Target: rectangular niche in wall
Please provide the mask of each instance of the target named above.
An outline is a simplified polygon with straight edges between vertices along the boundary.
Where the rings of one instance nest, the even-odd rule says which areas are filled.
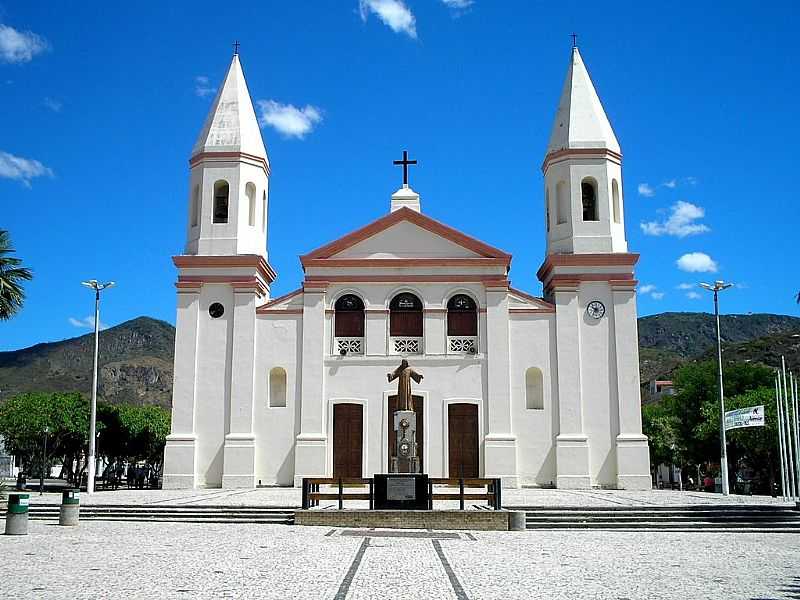
[[[525,375],[526,391],[526,409],[537,410],[543,410],[543,376],[541,370],[535,367],[532,367],[527,370]]]
[[[286,371],[280,367],[274,367],[269,374],[269,387],[268,406],[271,408],[286,407],[287,381]]]

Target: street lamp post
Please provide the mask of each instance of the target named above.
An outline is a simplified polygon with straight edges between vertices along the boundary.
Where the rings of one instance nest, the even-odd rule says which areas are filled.
[[[96,446],[96,405],[98,370],[99,338],[99,315],[100,291],[107,289],[115,285],[115,282],[100,283],[96,280],[83,281],[81,284],[95,291],[94,350],[93,375],[92,391],[90,413],[89,450],[87,460],[87,494],[93,494],[96,466],[95,460]]]
[[[721,341],[718,295],[720,291],[732,287],[733,284],[720,281],[715,281],[713,285],[706,283],[701,283],[700,286],[705,289],[713,292],[714,296],[714,302],[717,334],[718,364],[720,408],[721,461],[720,463],[721,469],[722,491],[723,495],[729,495],[729,489],[725,421],[725,406],[724,401]]]
[[[46,467],[47,444],[49,429],[46,425],[44,431],[43,451],[42,456],[42,463],[40,471],[40,477],[39,496],[43,495],[44,483]]]

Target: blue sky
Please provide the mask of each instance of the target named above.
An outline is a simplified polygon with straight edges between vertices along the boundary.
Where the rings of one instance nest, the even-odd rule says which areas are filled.
[[[681,285],[719,277],[740,284],[724,295],[723,312],[800,313],[793,299],[800,284],[796,259],[798,215],[796,193],[797,79],[796,4],[727,2],[702,6],[630,2],[593,3],[480,0],[335,0],[314,2],[182,3],[56,3],[0,3],[0,227],[10,230],[18,255],[36,272],[22,313],[0,326],[0,351],[85,333],[94,299],[78,282],[89,277],[119,282],[104,298],[102,321],[110,326],[143,314],[174,322],[176,273],[170,258],[183,250],[186,215],[189,153],[238,39],[250,92],[258,105],[272,167],[269,234],[270,261],[279,274],[273,296],[297,288],[302,273],[297,256],[385,214],[401,173],[391,163],[406,148],[421,164],[410,174],[426,214],[514,254],[511,278],[515,287],[541,294],[535,275],[544,253],[542,161],[569,58],[571,31],[579,33],[578,44],[623,148],[626,227],[630,250],[641,253],[639,313],[710,310],[710,296],[692,299]],[[681,268],[716,268],[716,272],[687,272]]]

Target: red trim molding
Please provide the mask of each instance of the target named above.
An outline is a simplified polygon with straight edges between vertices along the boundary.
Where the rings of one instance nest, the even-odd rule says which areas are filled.
[[[422,268],[430,267],[507,266],[509,262],[504,258],[415,258],[345,259],[309,258],[301,257],[301,262],[304,268],[315,267],[356,268],[362,267],[377,268],[407,268],[411,267]]]
[[[232,267],[251,268],[257,271],[263,278],[266,282],[271,283],[277,278],[277,274],[262,255],[246,255],[213,256],[209,255],[183,255],[173,256],[173,262],[177,268],[182,269],[209,268],[221,268]]]
[[[440,282],[454,283],[461,282],[476,282],[483,283],[488,287],[508,287],[508,279],[492,275],[469,274],[463,275],[436,274],[438,275],[341,275],[307,276],[304,281],[304,286],[316,289],[327,287],[330,283],[387,283]]]
[[[541,168],[544,173],[547,169],[554,164],[570,158],[596,158],[607,159],[620,165],[622,161],[622,156],[621,154],[606,148],[575,148],[571,149],[565,149],[553,152],[546,155]]]
[[[593,254],[554,254],[547,256],[544,262],[537,272],[537,277],[540,281],[545,282],[551,274],[555,267],[627,267],[631,269],[635,266],[638,261],[640,255],[636,253],[597,253]]]
[[[203,152],[196,154],[189,159],[190,169],[207,159],[216,159],[225,161],[229,161],[233,160],[245,162],[254,162],[263,168],[268,177],[271,172],[270,166],[265,158],[243,152],[225,151],[213,151],[211,152]]]

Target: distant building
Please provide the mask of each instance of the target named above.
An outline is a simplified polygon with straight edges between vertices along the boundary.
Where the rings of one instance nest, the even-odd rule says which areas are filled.
[[[5,449],[3,437],[0,437],[0,478],[7,477],[15,477],[14,461],[14,457],[8,454]]]
[[[651,380],[649,383],[649,390],[651,399],[654,401],[660,400],[664,396],[675,395],[675,390],[673,381],[669,380]]]

